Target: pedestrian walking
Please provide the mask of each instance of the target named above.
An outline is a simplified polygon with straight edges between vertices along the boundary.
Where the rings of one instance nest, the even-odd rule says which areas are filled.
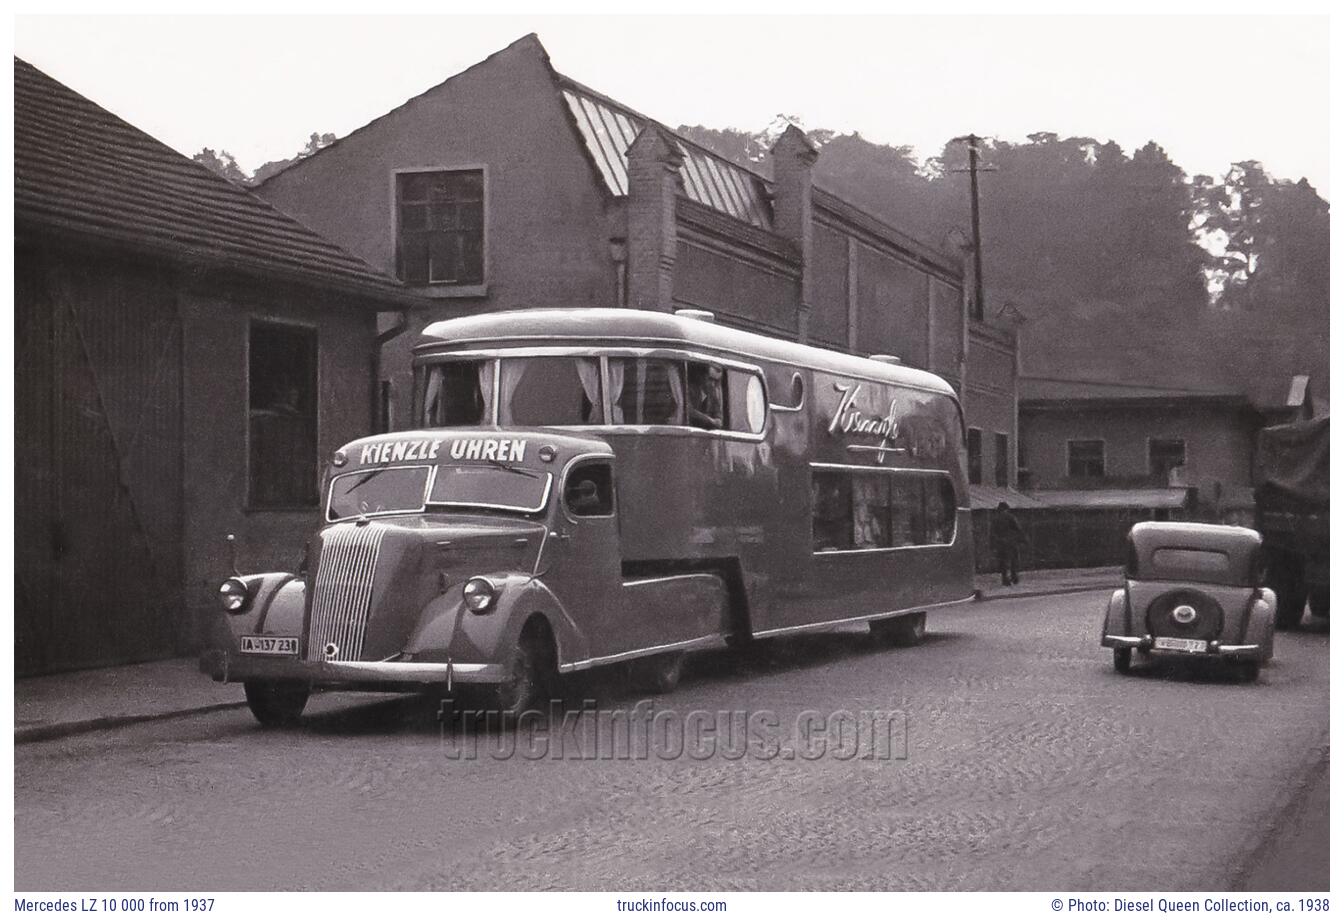
[[[1019,584],[1020,550],[1027,542],[1026,534],[1020,523],[1011,512],[1007,502],[1000,501],[991,517],[990,531],[991,543],[995,551],[1003,586]]]

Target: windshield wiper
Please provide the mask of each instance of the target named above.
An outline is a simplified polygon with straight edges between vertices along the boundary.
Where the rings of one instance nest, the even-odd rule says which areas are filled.
[[[511,465],[493,458],[482,458],[488,463],[497,468],[513,474],[524,476],[531,479],[538,478],[537,474],[531,471]]]

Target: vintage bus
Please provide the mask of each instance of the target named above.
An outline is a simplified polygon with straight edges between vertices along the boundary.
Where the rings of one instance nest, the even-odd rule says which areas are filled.
[[[309,545],[304,570],[231,577],[219,589],[234,645],[207,653],[202,666],[217,680],[242,681],[254,714],[265,724],[294,720],[314,688],[477,690],[489,706],[514,714],[536,702],[557,674],[627,661],[655,691],[674,687],[686,653],[758,638],[867,621],[878,640],[911,645],[923,638],[927,610],[972,596],[972,541],[961,410],[954,392],[942,379],[887,358],[856,357],[728,328],[708,316],[611,309],[539,309],[461,318],[429,325],[415,351],[413,429],[364,438],[337,450],[324,473],[323,518]]]

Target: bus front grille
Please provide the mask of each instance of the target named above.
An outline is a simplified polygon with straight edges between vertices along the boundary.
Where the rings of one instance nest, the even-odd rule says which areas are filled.
[[[347,523],[333,526],[323,534],[309,620],[306,656],[309,661],[360,661],[370,609],[370,604],[380,547],[388,528],[375,523]]]

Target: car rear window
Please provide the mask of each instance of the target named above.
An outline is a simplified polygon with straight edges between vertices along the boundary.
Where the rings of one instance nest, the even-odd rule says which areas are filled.
[[[1202,581],[1222,582],[1233,581],[1228,554],[1222,551],[1182,548],[1159,548],[1152,553],[1152,562],[1157,574],[1164,577],[1185,578]]]

